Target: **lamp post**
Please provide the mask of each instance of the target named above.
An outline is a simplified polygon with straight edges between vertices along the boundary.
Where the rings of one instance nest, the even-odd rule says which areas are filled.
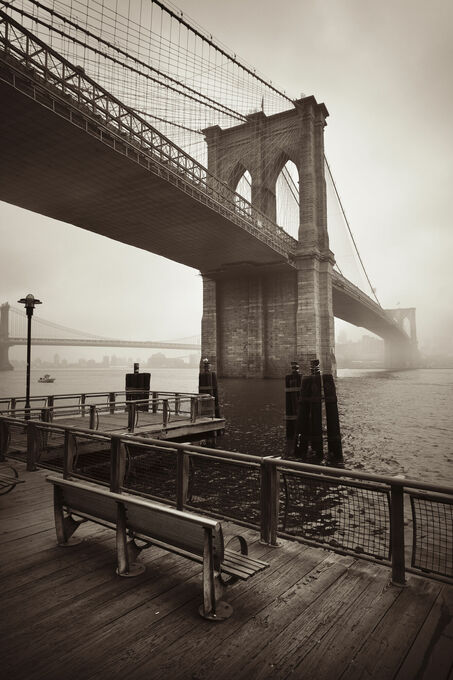
[[[18,302],[25,305],[27,317],[27,363],[26,386],[25,420],[30,418],[30,376],[31,354],[31,321],[35,305],[42,304],[40,300],[36,299],[32,294],[28,294],[25,298],[20,299]]]

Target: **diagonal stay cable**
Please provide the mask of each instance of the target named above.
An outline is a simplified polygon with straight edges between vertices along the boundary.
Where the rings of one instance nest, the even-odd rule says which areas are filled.
[[[326,156],[324,156],[325,163],[334,188],[335,194],[339,203],[342,214],[344,219],[347,226],[348,231],[351,238],[358,257],[362,268],[374,297],[381,308],[381,305],[379,300],[369,278],[364,265],[351,229],[345,211],[334,179],[328,162]]]

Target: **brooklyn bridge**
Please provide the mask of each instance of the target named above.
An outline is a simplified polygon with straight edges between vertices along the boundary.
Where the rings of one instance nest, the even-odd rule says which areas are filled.
[[[169,6],[156,1],[146,4],[151,17],[120,16],[108,3],[74,3],[75,12],[55,1],[51,8],[34,0],[3,2],[0,14],[0,136],[2,147],[0,200],[123,242],[198,269],[203,277],[203,306],[201,350],[222,377],[276,377],[284,374],[291,360],[297,359],[305,371],[311,359],[319,357],[323,371],[335,371],[334,316],[371,331],[385,340],[387,368],[406,368],[418,360],[414,309],[382,309],[356,248],[355,253],[365,285],[361,287],[345,276],[330,247],[327,202],[328,191],[336,198],[353,248],[355,243],[324,153],[324,130],[329,113],[312,95],[293,100]],[[0,369],[8,368],[8,348],[24,340],[11,333],[4,306],[0,334]],[[115,342],[100,338],[69,338],[62,333],[59,344],[86,344]],[[189,342],[180,347],[195,349],[198,342]]]

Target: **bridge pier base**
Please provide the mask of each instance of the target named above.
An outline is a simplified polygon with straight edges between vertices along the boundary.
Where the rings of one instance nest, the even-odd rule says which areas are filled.
[[[334,354],[334,326],[331,279],[333,259],[330,254],[325,257],[308,255],[298,258],[296,270],[262,271],[258,268],[237,274],[224,272],[203,277],[202,358],[207,358],[220,377],[233,378],[283,378],[291,362],[297,360],[304,374],[310,373],[310,361],[316,358],[320,360],[322,371],[335,374],[336,370]]]

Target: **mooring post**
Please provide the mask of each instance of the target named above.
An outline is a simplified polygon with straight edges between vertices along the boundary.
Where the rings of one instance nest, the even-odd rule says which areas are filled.
[[[130,401],[127,403],[128,415],[128,424],[127,428],[129,432],[133,432],[134,431],[136,415],[136,406],[134,402]]]
[[[220,411],[218,395],[218,386],[216,373],[210,370],[210,365],[209,361],[206,357],[203,361],[203,368],[199,374],[199,393],[213,396],[215,400],[215,417],[220,419]]]
[[[307,456],[311,432],[311,406],[312,384],[312,376],[303,376],[301,380],[301,388],[296,421],[294,445],[294,457],[305,460]]]
[[[323,374],[322,378],[323,382],[325,411],[326,416],[327,432],[328,456],[329,461],[333,463],[338,462],[342,462],[343,458],[341,437],[336,389],[333,375],[329,374]]]
[[[298,406],[298,401],[302,377],[299,370],[299,366],[297,362],[293,361],[291,364],[291,373],[285,376],[285,410],[286,432],[286,440],[291,441],[295,440],[297,414]]]

